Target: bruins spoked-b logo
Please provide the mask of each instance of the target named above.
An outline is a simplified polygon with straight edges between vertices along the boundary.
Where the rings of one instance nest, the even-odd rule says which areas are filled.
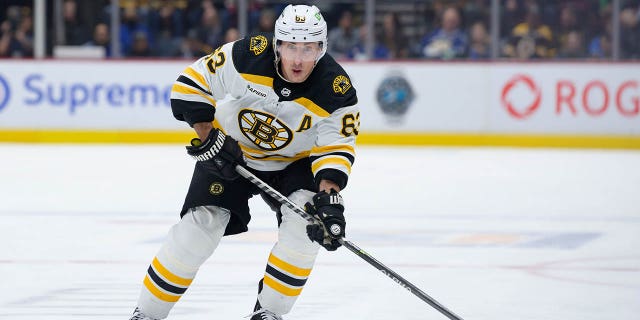
[[[239,125],[243,134],[262,150],[273,151],[281,149],[288,145],[291,141],[293,136],[292,131],[283,123],[270,114],[248,109],[243,109],[238,116]]]
[[[250,38],[250,49],[256,56],[259,55],[266,49],[268,41],[266,37],[262,35],[258,35]]]
[[[339,93],[344,94],[351,88],[351,84],[349,80],[346,76],[342,75],[339,75],[334,79],[333,84],[333,89],[335,93]]]
[[[213,195],[221,195],[224,191],[224,186],[219,182],[214,182],[210,185],[209,190],[209,192]]]

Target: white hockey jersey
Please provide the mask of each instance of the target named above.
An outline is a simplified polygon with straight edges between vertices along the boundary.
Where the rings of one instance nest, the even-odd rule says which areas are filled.
[[[249,167],[262,171],[275,171],[283,169],[292,162],[307,157],[311,160],[311,169],[316,179],[330,179],[344,189],[355,158],[354,146],[359,127],[359,112],[356,93],[346,72],[327,54],[320,60],[307,80],[298,84],[286,82],[277,75],[274,64],[271,36],[260,34],[223,45],[209,55],[201,58],[185,69],[173,85],[171,96],[172,111],[175,117],[192,125],[198,122],[213,121],[213,125],[238,141],[244,153]]]

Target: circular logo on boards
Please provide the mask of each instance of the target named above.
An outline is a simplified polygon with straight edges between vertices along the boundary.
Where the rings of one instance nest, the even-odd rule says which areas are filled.
[[[388,117],[387,119],[393,122],[400,122],[400,121],[411,105],[415,97],[414,92],[408,80],[399,72],[392,72],[392,73],[383,79],[383,80],[376,90],[376,99],[383,113]]]
[[[534,80],[530,76],[520,74],[513,77],[503,86],[501,93],[501,103],[512,117],[519,119],[523,119],[528,117],[538,109],[540,105],[542,94]]]
[[[0,110],[1,112],[8,103],[10,95],[10,89],[8,83],[5,78],[1,75],[0,76]]]

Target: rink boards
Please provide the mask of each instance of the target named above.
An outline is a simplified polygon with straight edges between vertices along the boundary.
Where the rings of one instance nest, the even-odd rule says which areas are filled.
[[[359,62],[343,63],[357,91],[361,110],[359,143],[393,145],[542,146],[618,148],[640,148],[640,65],[631,63],[517,63]],[[0,65],[0,141],[19,142],[67,142],[170,143],[187,141],[193,134],[187,125],[172,118],[169,102],[170,89],[174,79],[191,62],[186,60],[105,61],[94,60],[1,60]]]

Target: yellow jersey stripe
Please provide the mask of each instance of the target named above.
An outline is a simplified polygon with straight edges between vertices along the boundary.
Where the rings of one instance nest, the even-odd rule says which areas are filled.
[[[302,97],[295,99],[294,101],[302,105],[307,109],[313,113],[321,117],[329,117],[330,114],[312,101],[306,98]]]
[[[193,79],[201,86],[205,89],[209,91],[211,91],[203,75],[199,73],[194,69],[190,66],[191,67],[187,67],[184,71],[185,74],[189,76]]]
[[[246,80],[253,83],[270,87],[273,87],[273,83],[274,79],[270,77],[263,76],[251,74],[243,73],[239,74]]]
[[[153,266],[155,270],[167,280],[175,284],[183,286],[188,286],[192,283],[193,279],[188,279],[180,277],[174,274],[167,269],[163,266],[162,265],[157,258],[158,257],[155,257],[152,263]]]
[[[146,275],[143,282],[145,287],[155,296],[159,299],[166,302],[176,302],[180,299],[181,295],[174,295],[163,292],[157,288],[155,286],[150,279],[148,275]]]
[[[243,151],[252,153],[257,154],[267,155],[267,153],[265,151],[249,147],[244,145],[240,145],[240,146]]]
[[[291,274],[296,276],[303,277],[308,277],[310,274],[312,269],[307,269],[298,267],[288,263],[276,257],[275,255],[271,254],[269,257],[268,262],[274,266]]]
[[[264,161],[279,161],[292,162],[304,158],[309,157],[309,152],[307,151],[296,154],[290,157],[277,155],[271,156],[269,154],[261,153],[259,155],[249,154],[250,153],[257,153],[249,150],[246,150],[244,146],[241,145],[241,149],[244,151],[244,155],[248,158],[253,160]]]
[[[327,156],[315,161],[312,165],[312,171],[314,174],[318,172],[319,171],[321,167],[332,164],[337,165],[344,166],[349,174],[351,173],[351,164],[349,161],[342,157],[336,156]]]
[[[311,154],[314,155],[327,153],[336,152],[346,152],[355,155],[355,150],[353,146],[349,145],[331,145],[327,146],[314,146],[311,150]]]
[[[217,119],[214,119],[212,122],[213,129],[214,128],[219,129],[221,131],[226,134],[225,130],[223,129]]]
[[[172,92],[174,92],[184,94],[194,94],[205,98],[210,101],[212,105],[216,106],[216,101],[210,96],[206,94],[205,94],[198,89],[184,85],[180,83],[175,83],[172,87]]]
[[[301,294],[302,288],[294,289],[288,287],[278,282],[270,277],[266,275],[265,275],[263,279],[263,284],[268,286],[282,294],[288,296],[297,296]]]

